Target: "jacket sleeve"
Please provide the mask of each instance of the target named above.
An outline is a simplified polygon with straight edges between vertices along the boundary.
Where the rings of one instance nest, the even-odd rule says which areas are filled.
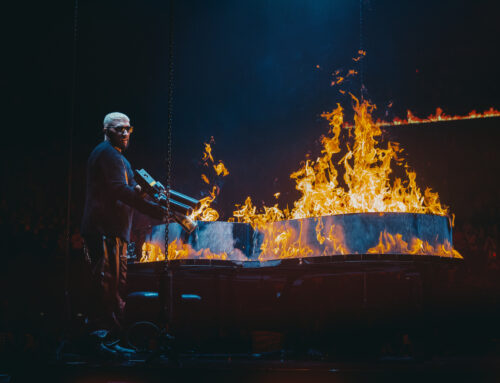
[[[113,199],[119,200],[128,205],[153,218],[162,220],[166,214],[165,208],[153,202],[143,199],[140,194],[132,186],[136,184],[133,180],[129,180],[130,185],[127,184],[125,163],[118,153],[113,153],[111,150],[103,150],[99,159],[99,166],[103,175],[106,188],[112,196]]]

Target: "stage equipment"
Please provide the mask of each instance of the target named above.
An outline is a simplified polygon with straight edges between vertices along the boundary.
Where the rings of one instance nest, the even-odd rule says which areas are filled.
[[[186,232],[191,233],[196,229],[197,223],[188,217],[194,210],[200,206],[200,201],[178,192],[170,189],[169,193],[169,202],[172,213],[172,217]],[[134,171],[134,178],[140,187],[140,191],[146,193],[156,202],[163,206],[167,207],[167,189],[159,182],[152,177],[143,169]]]

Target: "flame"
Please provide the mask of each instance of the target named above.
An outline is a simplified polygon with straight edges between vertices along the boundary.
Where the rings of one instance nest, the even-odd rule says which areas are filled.
[[[222,174],[223,177],[229,175],[229,172],[225,166],[222,161],[218,161],[220,162],[216,165],[213,165],[214,169],[215,170],[217,175],[219,176]]]
[[[228,255],[224,252],[219,254],[211,252],[209,249],[194,250],[189,244],[185,244],[178,240],[170,242],[168,248],[169,260],[188,259],[203,259],[224,260],[228,260]],[[165,255],[160,246],[149,242],[145,242],[142,247],[142,254],[140,262],[144,262],[165,261]]]
[[[206,221],[209,222],[216,221],[219,217],[219,213],[214,209],[210,207],[212,203],[218,195],[219,189],[215,184],[210,192],[209,196],[205,197],[200,200],[200,207],[192,212],[189,216],[192,220]]]
[[[436,122],[445,121],[451,121],[472,119],[485,118],[500,117],[500,111],[495,109],[492,107],[488,110],[482,113],[479,113],[474,110],[463,116],[455,115],[454,116],[446,115],[441,108],[437,107],[435,114],[432,114],[426,118],[419,118],[414,115],[409,109],[407,112],[407,118],[403,119],[395,118],[393,121],[389,122],[378,120],[377,124],[381,126],[392,126],[414,124],[419,124]]]
[[[212,149],[210,143],[204,143],[205,149],[204,153],[203,154],[202,161],[206,163],[209,159],[213,164],[214,160],[212,154],[211,155]]]
[[[318,221],[315,228],[316,234],[316,239],[320,245],[325,245],[322,255],[330,255],[347,254],[350,253],[345,244],[343,231],[341,227],[336,225],[331,225],[327,230],[324,225],[322,217],[318,217]]]
[[[366,57],[366,51],[362,50],[358,50],[358,56],[355,58],[353,58],[353,61],[357,62],[361,60],[365,55]]]
[[[219,213],[214,209],[211,206],[219,193],[220,189],[217,185],[213,185],[208,195],[200,200],[200,207],[191,213],[192,214],[188,217],[194,220],[205,221],[216,221],[219,217]],[[202,158],[203,165],[209,167],[209,162],[210,162],[217,176],[224,177],[230,174],[223,162],[219,160],[219,164],[216,164],[212,154],[212,148],[211,144],[215,140],[211,137],[210,143],[204,143],[204,147],[205,149]],[[206,174],[202,174],[201,177],[204,182],[209,185],[212,183]]]
[[[260,247],[261,251],[259,256],[259,260],[262,261],[273,259],[288,258],[300,258],[309,256],[314,254],[313,249],[309,246],[305,245],[300,242],[302,230],[298,232],[294,228],[278,229],[278,230],[273,226],[264,227],[264,239]]]
[[[253,205],[250,197],[247,197],[243,205],[236,205],[236,207],[240,207],[240,209],[233,212],[233,217],[229,219],[230,223],[234,221],[247,223],[251,224],[255,228],[264,228],[265,224],[269,222],[274,222],[284,220],[288,212],[287,210],[283,211],[279,209],[277,204],[271,207],[263,206],[264,212],[262,213],[257,213],[257,207]]]
[[[337,85],[342,83],[343,82],[345,78],[341,76],[337,76],[335,80],[331,81],[331,86]]]
[[[398,233],[393,235],[385,231],[380,233],[379,242],[375,247],[369,249],[367,252],[371,254],[386,254],[390,253],[397,254],[435,255],[453,258],[463,258],[457,251],[453,249],[451,245],[446,239],[444,243],[434,247],[427,242],[415,237],[412,238],[409,243],[403,240],[402,235]]]
[[[246,222],[255,227],[262,227],[264,223],[287,219],[297,219],[330,215],[364,212],[403,212],[448,215],[448,208],[440,204],[439,195],[427,187],[423,193],[416,183],[416,173],[410,170],[399,156],[401,149],[397,143],[388,142],[384,148],[379,140],[382,133],[379,125],[373,122],[371,115],[376,106],[366,101],[361,102],[351,94],[354,104],[354,126],[348,129],[354,140],[352,150],[347,142],[343,156],[339,159],[333,160],[343,149],[340,141],[343,123],[343,109],[339,104],[333,111],[323,113],[322,117],[329,122],[329,133],[321,137],[322,150],[321,155],[314,160],[307,159],[298,170],[289,175],[295,181],[295,187],[301,194],[291,211],[278,209],[278,205],[256,209],[249,196],[243,205],[236,205],[237,210],[233,212],[234,219],[240,222]],[[393,165],[404,166],[405,177],[391,179]],[[342,173],[343,184],[338,179]]]
[[[422,192],[416,181],[416,173],[411,171],[399,154],[403,151],[398,144],[393,142],[382,143],[380,139],[382,132],[380,123],[375,123],[371,116],[375,106],[366,101],[361,102],[351,94],[355,114],[353,126],[347,126],[344,122],[343,108],[338,104],[334,110],[321,114],[329,123],[328,133],[320,138],[322,148],[319,156],[314,160],[306,158],[298,170],[290,174],[300,195],[291,209],[280,209],[278,204],[257,208],[248,196],[243,204],[237,205],[230,221],[249,223],[263,233],[259,260],[304,257],[319,255],[349,254],[341,227],[334,226],[324,227],[323,220],[319,217],[315,228],[317,244],[302,242],[302,220],[299,229],[286,225],[272,225],[273,222],[350,213],[379,212],[398,212],[448,215],[448,208],[440,203],[438,194],[427,188]],[[434,246],[418,238],[412,238],[408,244],[403,240],[402,235],[383,232],[380,236],[378,245],[370,249],[369,253],[394,253],[432,255],[461,258],[448,242]],[[213,259],[227,259],[227,254],[212,254],[208,248],[197,251],[179,241],[174,241],[169,247],[170,259],[198,258]],[[219,217],[218,211],[210,207],[220,190],[214,184],[209,195],[201,200],[201,206],[189,218],[206,221],[216,221]],[[203,159],[206,165],[210,162],[216,174],[224,176],[229,173],[222,162],[215,164],[210,144],[206,144]],[[151,244],[144,244],[142,261],[161,260],[164,256],[160,249]],[[400,166],[404,177],[395,177],[393,173],[395,166]],[[447,117],[442,113],[436,113],[441,119]],[[347,136],[351,142],[342,139]],[[276,199],[281,195],[275,192]]]
[[[301,196],[293,203],[293,208],[280,209],[278,204],[257,208],[248,196],[243,204],[237,204],[230,221],[249,223],[264,233],[259,260],[296,257],[306,257],[318,253],[315,248],[302,244],[302,221],[300,230],[284,225],[268,225],[273,222],[341,214],[373,212],[395,212],[449,215],[448,207],[441,205],[438,194],[429,188],[421,189],[416,182],[417,176],[403,160],[399,144],[392,142],[383,143],[380,138],[382,134],[381,127],[388,126],[500,116],[500,111],[491,108],[483,113],[471,112],[465,116],[448,116],[438,107],[434,115],[421,119],[408,110],[406,120],[396,118],[393,122],[373,121],[372,114],[377,107],[364,99],[361,103],[354,95],[349,93],[353,101],[354,125],[345,124],[343,109],[338,103],[334,110],[321,114],[329,123],[328,132],[320,138],[322,148],[319,156],[314,160],[307,158],[290,176]],[[395,253],[433,255],[461,258],[448,241],[434,247],[427,242],[415,237],[408,243],[403,240],[402,235],[382,232],[379,239],[379,244],[369,249],[369,253]],[[325,229],[322,219],[319,218],[315,229],[317,242],[323,248],[322,255],[343,254],[350,253],[344,242],[342,228],[332,225]],[[216,221],[220,215],[211,206],[220,190],[214,185],[209,195],[201,200],[201,207],[191,214],[190,218],[205,221]],[[173,254],[171,259],[179,259],[187,257],[206,257],[220,257],[210,259],[226,259],[226,254],[214,255],[207,249],[197,251],[175,240],[168,252]],[[202,160],[207,168],[213,168],[217,176],[226,176],[230,173],[222,161],[215,163],[210,143],[206,143]],[[331,74],[336,78],[330,84],[337,85],[358,73],[352,69],[340,76],[340,69]],[[148,253],[147,259],[162,258],[161,249],[143,247],[143,254]],[[359,49],[355,62],[360,61],[367,53]],[[401,168],[402,177],[395,175],[396,166]],[[202,174],[203,182],[210,184],[209,176]],[[279,192],[273,195],[278,200]]]

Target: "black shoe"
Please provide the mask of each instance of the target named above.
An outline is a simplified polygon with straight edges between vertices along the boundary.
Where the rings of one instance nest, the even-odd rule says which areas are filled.
[[[134,349],[123,347],[119,345],[120,340],[115,340],[117,341],[110,342],[106,342],[105,345],[109,348],[117,352],[117,353],[126,355],[130,356],[134,354],[136,354],[136,352]]]
[[[113,360],[120,359],[121,355],[115,350],[113,348],[109,347],[103,342],[101,342],[97,347],[98,355],[102,358],[108,360]]]

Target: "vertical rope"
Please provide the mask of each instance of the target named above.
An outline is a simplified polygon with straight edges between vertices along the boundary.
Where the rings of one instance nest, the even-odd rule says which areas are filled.
[[[71,320],[71,312],[69,286],[70,275],[70,242],[71,220],[72,183],[73,173],[73,137],[75,121],[75,115],[77,76],[77,49],[78,27],[78,0],[74,0],[74,7],[73,34],[73,59],[72,78],[71,101],[69,132],[68,168],[67,200],[66,213],[65,244],[65,276],[64,280],[66,315],[67,320]]]
[[[359,3],[359,51],[360,51],[364,50],[363,45],[364,41],[363,40],[363,0],[360,0]],[[361,99],[364,99],[364,58],[359,59],[360,93]]]
[[[165,228],[164,250],[165,258],[163,270],[163,277],[165,281],[169,275],[170,276],[169,299],[170,308],[167,308],[166,298],[163,303],[164,314],[168,313],[171,318],[172,314],[172,300],[173,296],[172,291],[172,276],[168,269],[169,251],[169,224],[168,220],[171,212],[169,198],[171,182],[172,156],[172,137],[173,115],[173,99],[174,77],[174,19],[173,15],[174,9],[174,0],[170,0],[169,13],[169,72],[168,84],[169,88],[168,93],[168,117],[166,150],[167,154],[166,161],[167,172],[166,177],[167,201],[167,220]],[[166,314],[164,318],[169,318]]]

